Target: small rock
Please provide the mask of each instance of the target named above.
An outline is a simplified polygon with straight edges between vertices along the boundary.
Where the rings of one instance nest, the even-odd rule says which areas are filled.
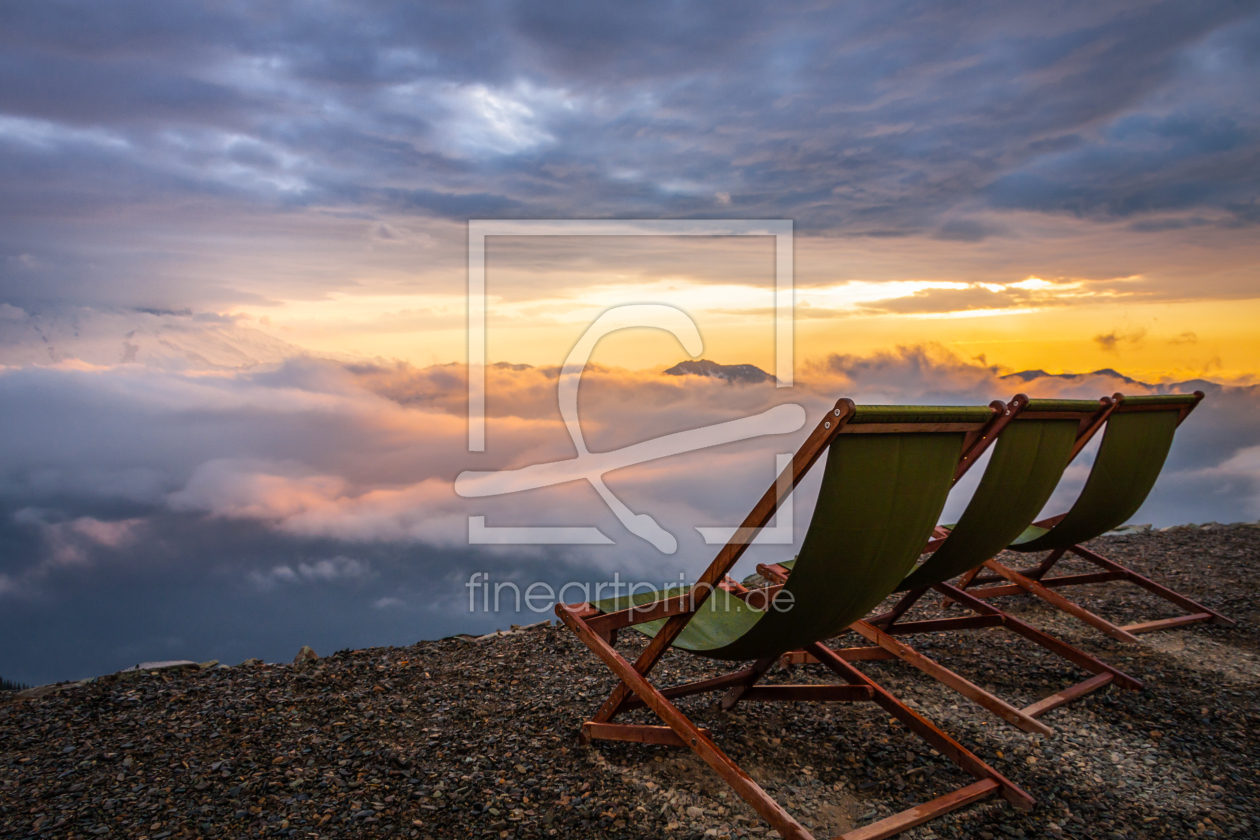
[[[296,666],[316,661],[320,658],[311,647],[303,645],[295,657],[293,664]]]
[[[133,671],[144,672],[170,670],[199,669],[198,663],[190,660],[168,660],[166,661],[159,661],[143,662],[137,665],[119,672],[120,673],[125,673]]]

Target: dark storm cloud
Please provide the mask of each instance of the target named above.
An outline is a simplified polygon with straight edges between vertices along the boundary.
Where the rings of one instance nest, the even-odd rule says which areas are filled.
[[[1136,231],[1257,223],[1257,110],[1257,3],[1082,3],[1051,7],[982,3],[878,3],[796,7],[789,13],[759,4],[408,4],[50,4],[9,5],[0,18],[0,218],[0,299],[30,309],[72,304],[211,308],[259,295],[260,284],[193,277],[196,265],[221,257],[224,232],[262,218],[314,237],[318,216],[465,219],[472,217],[789,217],[803,233],[899,237],[922,234],[969,243],[1009,232],[984,211],[1007,209],[1127,219]]]
[[[160,123],[167,120],[210,125],[231,125],[250,104],[250,98],[229,87],[189,77],[166,75],[167,65],[156,61],[136,62],[105,62],[77,56],[10,53],[0,58],[0,71],[7,82],[0,90],[0,107],[4,112],[82,125],[138,122]]]
[[[1149,213],[1211,207],[1228,212],[1237,221],[1243,221],[1260,185],[1260,132],[1226,117],[1180,115],[1157,119],[1146,115],[1123,119],[1094,143],[1085,148],[1046,158],[1023,171],[1002,177],[988,189],[996,205],[1048,211],[1065,211],[1080,215],[1136,217]],[[1163,229],[1202,222],[1193,218],[1163,224]]]
[[[392,207],[461,220],[472,213],[531,215],[788,215],[811,231],[906,233],[937,228],[948,238],[976,239],[987,233],[975,223],[942,221],[941,213],[970,203],[1046,211],[1136,216],[1162,210],[1210,209],[1236,220],[1254,220],[1255,182],[1237,173],[1256,170],[1257,109],[1247,92],[1256,84],[1256,3],[1087,3],[1056,6],[890,3],[803,7],[787,13],[760,5],[416,4],[380,3],[307,5],[30,4],[4,12],[0,145],[22,161],[1,174],[10,214],[26,213],[25,202],[70,213],[186,201],[297,206]]]

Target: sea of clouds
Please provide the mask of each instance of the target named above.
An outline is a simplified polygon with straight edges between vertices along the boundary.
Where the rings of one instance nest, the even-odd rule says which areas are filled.
[[[866,356],[838,354],[803,362],[794,388],[590,366],[583,377],[579,407],[586,442],[595,453],[754,414],[789,401],[803,406],[809,419],[802,430],[675,456],[608,473],[608,487],[633,511],[650,515],[679,541],[671,556],[628,533],[588,483],[577,482],[493,498],[460,498],[453,481],[464,470],[496,470],[571,458],[576,454],[557,407],[557,369],[502,365],[487,369],[487,451],[468,452],[465,367],[316,357],[244,328],[180,313],[142,313],[120,343],[111,321],[85,317],[75,330],[20,314],[6,319],[0,338],[0,562],[0,660],[8,678],[32,681],[90,675],[150,658],[287,658],[303,643],[324,651],[492,629],[549,615],[469,612],[466,582],[473,571],[516,583],[630,579],[660,582],[698,575],[713,554],[696,527],[737,524],[774,476],[774,454],[790,452],[839,396],[869,403],[985,404],[1017,393],[1078,398],[1204,389],[1208,397],[1182,428],[1157,486],[1135,520],[1156,525],[1260,518],[1260,386],[1194,382],[1143,384],[1111,370],[1075,376],[1003,371],[932,346],[905,346]],[[595,526],[614,544],[586,546],[469,546],[469,516],[484,516],[487,525]],[[1066,510],[1088,474],[1089,452],[1071,467],[1046,512]],[[796,540],[803,536],[817,483],[806,481],[795,495]],[[752,548],[736,573],[794,552],[788,544]],[[980,470],[955,490],[943,517],[957,516]]]

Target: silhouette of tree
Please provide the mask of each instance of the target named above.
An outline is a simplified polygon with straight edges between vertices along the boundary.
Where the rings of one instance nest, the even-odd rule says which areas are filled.
[[[28,688],[30,687],[22,683],[11,681],[0,677],[0,691],[18,691]]]

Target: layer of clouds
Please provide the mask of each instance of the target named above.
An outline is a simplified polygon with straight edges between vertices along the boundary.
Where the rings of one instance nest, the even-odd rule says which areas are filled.
[[[273,4],[266,11],[234,4],[137,2],[111,9],[55,1],[0,12],[5,87],[0,93],[0,300],[27,308],[97,304],[206,308],[345,285],[345,266],[383,264],[459,267],[461,236],[446,225],[484,217],[788,217],[806,234],[933,237],[956,242],[1029,235],[1009,210],[1108,221],[1157,236],[1175,229],[1252,227],[1257,222],[1259,15],[1255,2],[1004,4],[860,3],[781,10],[755,4],[691,5],[653,3],[626,10],[575,3],[426,5],[381,3]]]
[[[347,580],[358,580],[374,576],[369,565],[360,561],[342,556],[311,561],[298,562],[295,567],[288,565],[279,565],[265,571],[252,571],[249,576],[250,581],[264,591],[269,591],[280,585],[296,585],[316,583],[328,583]]]
[[[608,484],[633,512],[651,515],[680,541],[676,555],[665,555],[626,531],[584,481],[486,500],[459,498],[451,485],[460,471],[520,466],[574,457],[556,404],[556,370],[504,365],[488,369],[487,452],[466,452],[466,380],[459,366],[347,363],[303,356],[243,370],[71,362],[0,369],[0,601],[0,659],[10,677],[30,680],[81,675],[159,657],[286,658],[297,646],[399,643],[461,631],[479,632],[538,615],[468,612],[466,581],[475,570],[515,583],[602,580],[619,570],[623,578],[658,582],[698,573],[715,550],[700,538],[696,526],[734,525],[773,477],[773,454],[793,451],[806,430],[677,456],[608,474]],[[593,367],[584,376],[580,407],[587,443],[598,452],[747,415],[790,401],[804,406],[812,423],[841,395],[873,403],[981,404],[1015,394],[1093,398],[1118,391],[1133,394],[1168,391],[1172,384],[1143,385],[1112,371],[1054,377],[1033,371],[1016,376],[926,345],[861,356],[837,355],[803,364],[795,389]],[[1260,433],[1254,425],[1260,389],[1191,381],[1175,388],[1205,388],[1209,398],[1182,428],[1161,480],[1136,520],[1158,524],[1260,517]],[[469,516],[484,516],[487,525],[596,526],[614,542],[606,546],[469,546]],[[1088,473],[1089,454],[1073,468],[1046,511],[1066,509]],[[816,476],[796,492],[796,523],[805,525],[816,490]],[[754,546],[743,565],[789,555],[792,546]],[[959,485],[944,518],[958,515],[972,485]]]

